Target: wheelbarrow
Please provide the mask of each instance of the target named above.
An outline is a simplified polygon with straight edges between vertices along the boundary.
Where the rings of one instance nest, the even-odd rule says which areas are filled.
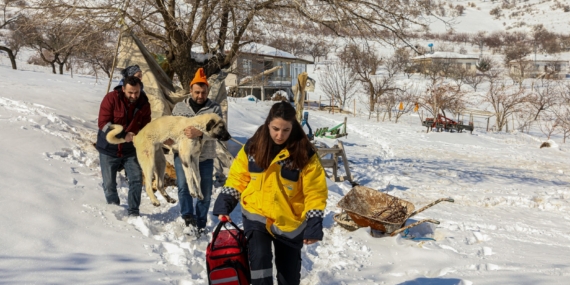
[[[411,217],[443,201],[454,202],[453,198],[441,198],[417,210],[412,203],[388,194],[363,186],[355,186],[336,204],[344,211],[333,216],[336,222],[347,230],[352,231],[362,227],[370,227],[374,230],[392,235],[393,236],[401,232],[426,222],[435,224],[439,224],[439,221],[428,219],[421,220],[405,226],[405,222]]]

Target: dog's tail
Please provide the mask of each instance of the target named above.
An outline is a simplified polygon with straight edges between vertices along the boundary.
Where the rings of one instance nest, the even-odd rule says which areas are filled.
[[[107,134],[106,136],[106,140],[111,144],[119,144],[124,143],[126,142],[124,138],[117,138],[116,135],[117,135],[123,131],[123,126],[122,126],[118,124],[113,124],[109,126],[110,130]]]

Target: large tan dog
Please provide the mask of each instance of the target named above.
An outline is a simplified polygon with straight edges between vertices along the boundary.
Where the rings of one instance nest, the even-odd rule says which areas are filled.
[[[133,143],[136,150],[138,160],[143,172],[146,185],[152,185],[152,180],[153,174],[157,182],[157,188],[165,199],[170,203],[177,202],[166,193],[164,185],[164,177],[166,165],[166,159],[161,148],[162,143],[170,138],[174,141],[181,160],[191,196],[202,200],[203,196],[200,189],[199,159],[204,139],[215,139],[226,141],[231,138],[224,122],[217,114],[211,113],[188,118],[181,116],[163,116],[152,121],[143,128],[133,139]],[[110,126],[111,130],[106,137],[107,141],[112,144],[118,144],[126,142],[123,138],[117,138],[116,135],[122,132],[123,126],[114,124]],[[183,130],[190,125],[204,133],[204,138],[188,139],[185,135]],[[161,206],[153,192],[150,186],[145,186],[146,191],[154,206]]]

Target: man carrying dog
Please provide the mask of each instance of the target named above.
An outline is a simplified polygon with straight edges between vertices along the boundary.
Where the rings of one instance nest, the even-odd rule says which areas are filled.
[[[142,184],[142,172],[137,159],[135,149],[132,142],[134,136],[147,124],[151,121],[151,110],[146,94],[141,91],[142,83],[140,79],[133,76],[124,78],[124,85],[116,87],[103,98],[99,111],[98,122],[99,131],[98,131],[96,147],[100,154],[100,164],[102,175],[104,193],[108,204],[121,205],[117,191],[116,175],[120,167],[123,166],[128,179],[129,186],[128,199],[128,216],[139,216],[139,208],[141,200]],[[121,124],[124,130],[117,137],[126,139],[126,143],[115,145],[107,142],[106,137],[111,124]]]
[[[190,194],[181,160],[176,152],[174,154],[174,164],[176,172],[178,191],[178,197],[180,202],[181,214],[186,226],[192,226],[197,228],[197,234],[199,235],[205,232],[213,185],[213,180],[214,160],[216,157],[216,140],[207,140],[204,141],[199,161],[199,170],[201,179],[199,191],[203,193],[203,200],[198,200],[196,204],[196,215],[194,216],[193,198]],[[209,89],[209,85],[204,70],[199,68],[190,84],[190,97],[176,104],[172,112],[173,116],[181,116],[192,117],[198,115],[209,113],[215,113],[223,118],[222,111],[220,105],[212,100],[208,99]],[[194,127],[189,127],[184,130],[186,136],[190,139],[201,138],[203,133]]]

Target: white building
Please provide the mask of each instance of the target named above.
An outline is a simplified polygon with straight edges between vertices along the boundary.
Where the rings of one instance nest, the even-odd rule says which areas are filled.
[[[561,78],[565,76],[569,69],[569,64],[568,60],[564,60],[546,55],[530,55],[521,60],[513,60],[509,62],[509,71],[512,73],[521,74],[525,77],[529,77],[533,78],[540,77]]]
[[[479,60],[477,56],[462,54],[451,52],[436,52],[432,53],[429,53],[419,56],[412,58],[412,62],[417,66],[419,72],[425,71],[425,66],[426,66],[434,62],[442,62],[448,64],[452,64],[465,69],[469,70],[476,71],[476,65]]]

